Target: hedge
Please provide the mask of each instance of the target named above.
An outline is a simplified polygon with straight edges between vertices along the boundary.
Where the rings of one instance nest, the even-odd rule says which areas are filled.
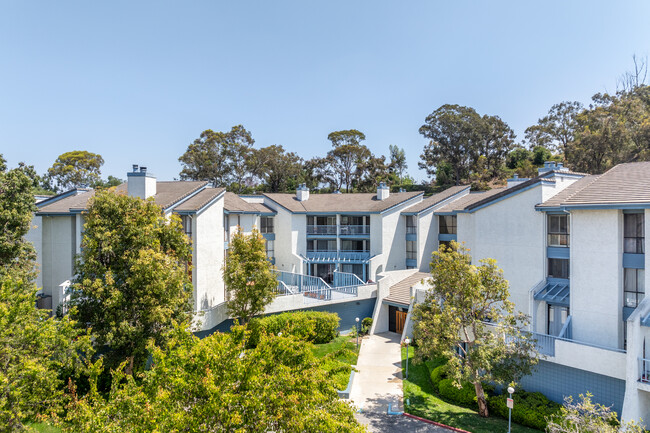
[[[334,313],[315,311],[295,311],[261,317],[252,319],[249,323],[249,328],[251,332],[249,340],[249,346],[253,347],[257,345],[261,333],[274,334],[281,333],[294,336],[299,339],[317,344],[326,343],[330,342],[337,336],[340,319],[338,314]]]
[[[512,420],[516,423],[541,430],[545,430],[547,425],[546,419],[554,415],[559,414],[561,405],[550,400],[540,392],[528,392],[523,390],[519,390],[513,394],[514,406],[512,413]],[[506,419],[508,418],[508,409],[506,405],[507,394],[491,396],[488,400],[488,407],[491,412]]]

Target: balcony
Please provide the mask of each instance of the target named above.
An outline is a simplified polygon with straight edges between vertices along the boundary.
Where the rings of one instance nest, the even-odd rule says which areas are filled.
[[[341,251],[308,251],[306,257],[312,263],[325,263],[348,262],[367,262],[370,258],[370,251],[357,251],[343,250]]]
[[[337,235],[337,225],[307,225],[307,235]]]
[[[339,228],[339,234],[342,236],[349,236],[370,235],[370,225],[341,225]]]

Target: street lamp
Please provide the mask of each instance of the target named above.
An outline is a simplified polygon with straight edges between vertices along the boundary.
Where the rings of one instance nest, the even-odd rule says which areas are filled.
[[[356,333],[357,335],[356,340],[356,345],[358,350],[359,342],[359,317],[356,317],[355,319],[356,323],[356,328],[357,332]]]
[[[409,345],[411,342],[411,341],[407,336],[404,341],[404,343],[406,346],[406,379],[408,379],[408,373],[409,349]]]
[[[511,433],[511,414],[513,407],[514,403],[513,402],[512,395],[515,391],[513,387],[509,386],[507,389],[508,393],[509,393],[509,397],[507,401],[507,406],[509,409],[509,416],[508,433]]]

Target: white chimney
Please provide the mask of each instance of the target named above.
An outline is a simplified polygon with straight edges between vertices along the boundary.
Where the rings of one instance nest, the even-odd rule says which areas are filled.
[[[301,184],[297,189],[296,193],[296,197],[298,201],[307,201],[309,198],[309,190],[306,186],[306,184]]]
[[[384,200],[388,198],[390,193],[389,187],[383,182],[381,182],[378,187],[377,190],[377,199],[380,200]]]
[[[145,199],[155,195],[156,193],[156,177],[151,173],[147,173],[147,167],[139,167],[135,163],[133,166],[133,171],[127,173],[128,196],[139,197]]]

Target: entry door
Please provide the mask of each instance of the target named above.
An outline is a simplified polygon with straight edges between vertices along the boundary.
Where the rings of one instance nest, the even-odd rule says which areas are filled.
[[[329,284],[333,281],[333,272],[335,268],[333,264],[313,264],[314,268],[313,275],[321,278]]]
[[[548,305],[547,328],[547,332],[549,335],[558,336],[560,333],[569,315],[569,308],[560,306],[552,305]]]
[[[396,313],[396,332],[400,334],[404,333],[403,332],[405,321],[407,316],[407,312],[397,310]]]

